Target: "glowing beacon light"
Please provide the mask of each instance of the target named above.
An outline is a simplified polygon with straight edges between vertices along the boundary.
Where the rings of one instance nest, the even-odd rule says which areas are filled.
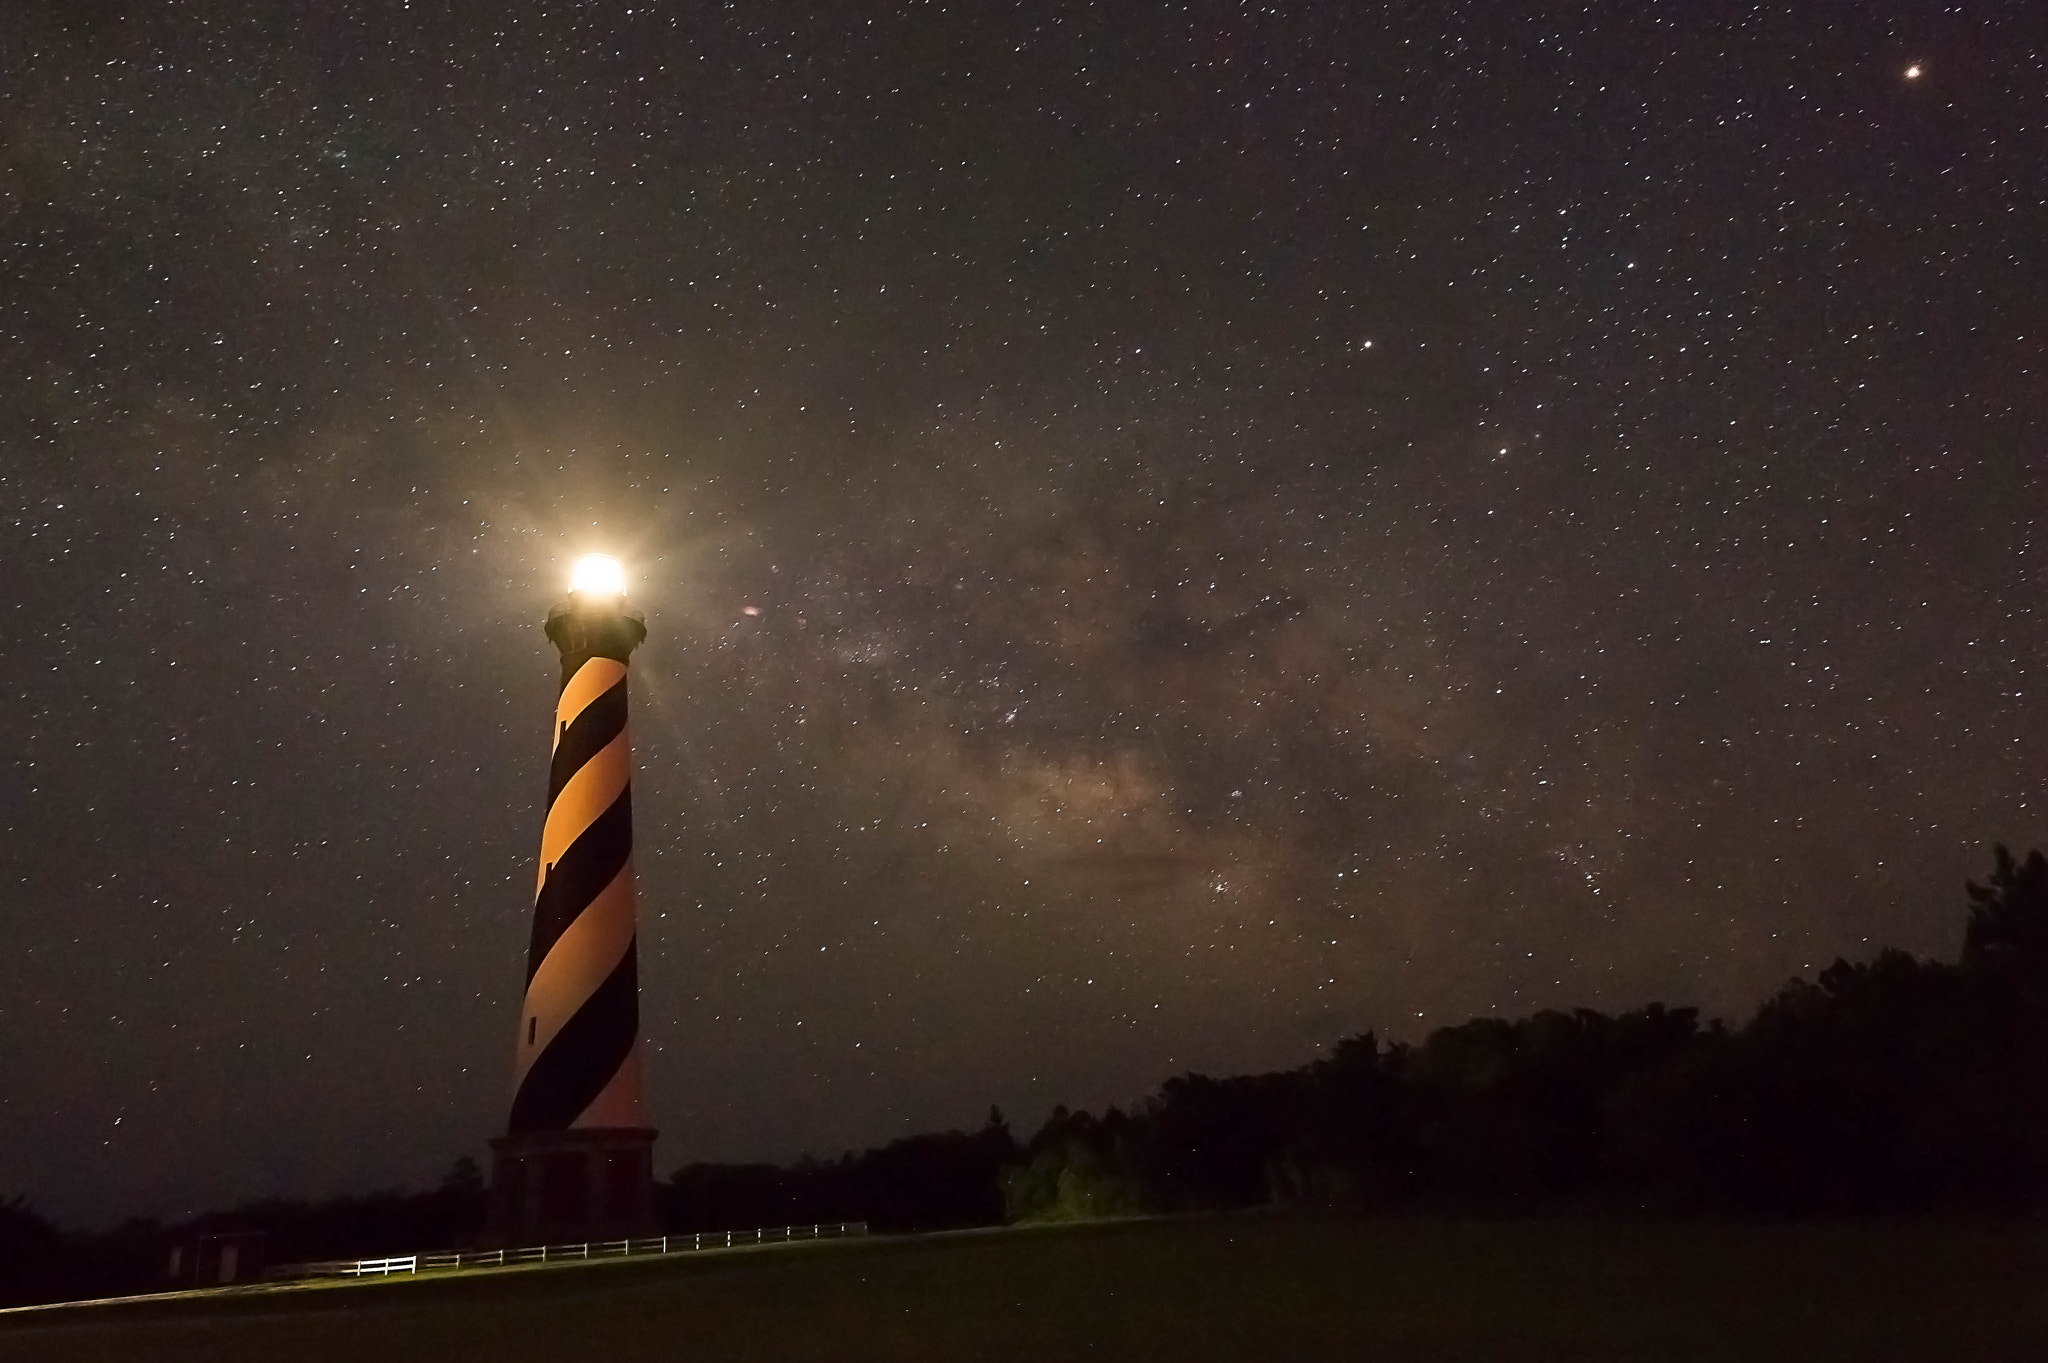
[[[579,558],[573,566],[569,588],[571,592],[589,598],[617,598],[624,594],[625,585],[623,567],[617,559],[608,555],[594,554]]]

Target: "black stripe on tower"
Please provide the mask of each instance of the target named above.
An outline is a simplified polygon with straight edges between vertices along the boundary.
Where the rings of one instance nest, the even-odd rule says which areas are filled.
[[[561,732],[551,761],[547,804],[550,810],[562,790],[578,771],[601,752],[625,729],[627,717],[627,683],[623,676],[615,684],[590,702]]]
[[[605,1088],[631,1051],[637,1032],[637,943],[630,945],[613,971],[548,1044],[524,1077],[514,1101],[508,1127],[510,1135],[566,1129]]]
[[[626,786],[611,805],[570,846],[547,871],[535,905],[527,975],[529,983],[552,948],[583,911],[624,869],[631,855],[632,837],[631,785]]]

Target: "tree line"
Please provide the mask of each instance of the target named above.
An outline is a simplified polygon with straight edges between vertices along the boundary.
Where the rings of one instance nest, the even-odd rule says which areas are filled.
[[[982,1131],[917,1137],[829,1165],[687,1167],[668,1186],[679,1227],[859,1218],[886,1230],[1297,1205],[1392,1213],[1535,1215],[1567,1213],[1808,1217],[1880,1214],[2012,1214],[2048,1206],[2048,863],[2038,850],[2021,861],[2000,846],[1988,884],[1971,884],[1961,959],[1936,963],[1893,950],[1786,984],[1740,1029],[1661,1003],[1613,1016],[1585,1009],[1446,1026],[1412,1047],[1357,1035],[1300,1069],[1227,1078],[1182,1074],[1130,1110],[1055,1113],[1026,1143],[1017,1143],[997,1112]]]
[[[1095,1115],[1060,1108],[1025,1142],[995,1109],[980,1129],[912,1136],[830,1162],[686,1165],[661,1188],[663,1216],[674,1232],[860,1219],[883,1231],[1294,1205],[1394,1214],[1791,1216],[2033,1214],[2048,1206],[2048,859],[1998,848],[1988,883],[1967,885],[1968,917],[1960,959],[1939,963],[1892,950],[1788,983],[1739,1028],[1658,1004],[1613,1016],[1585,1009],[1446,1026],[1416,1045],[1384,1044],[1370,1033],[1340,1041],[1324,1058],[1292,1070],[1236,1077],[1176,1076],[1140,1104]],[[62,1235],[19,1198],[0,1200],[0,1300],[22,1301],[160,1287],[166,1245],[205,1230],[263,1229],[274,1261],[351,1257],[465,1243],[481,1229],[485,1197],[477,1166],[465,1157],[436,1190],[303,1202],[270,1200],[169,1227],[137,1220],[98,1236]]]

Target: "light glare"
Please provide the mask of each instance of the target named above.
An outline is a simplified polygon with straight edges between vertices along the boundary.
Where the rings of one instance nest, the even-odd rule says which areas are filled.
[[[579,558],[573,566],[570,584],[570,592],[592,597],[620,597],[624,591],[624,575],[622,566],[617,559],[607,555],[592,554]]]

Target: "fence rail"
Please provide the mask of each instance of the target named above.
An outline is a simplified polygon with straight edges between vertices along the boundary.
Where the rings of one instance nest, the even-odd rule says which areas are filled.
[[[279,1265],[269,1269],[264,1276],[275,1279],[388,1276],[443,1270],[513,1266],[518,1264],[635,1256],[682,1254],[747,1246],[867,1235],[866,1221],[801,1225],[591,1242],[553,1244],[491,1250],[420,1253],[392,1257]]]

